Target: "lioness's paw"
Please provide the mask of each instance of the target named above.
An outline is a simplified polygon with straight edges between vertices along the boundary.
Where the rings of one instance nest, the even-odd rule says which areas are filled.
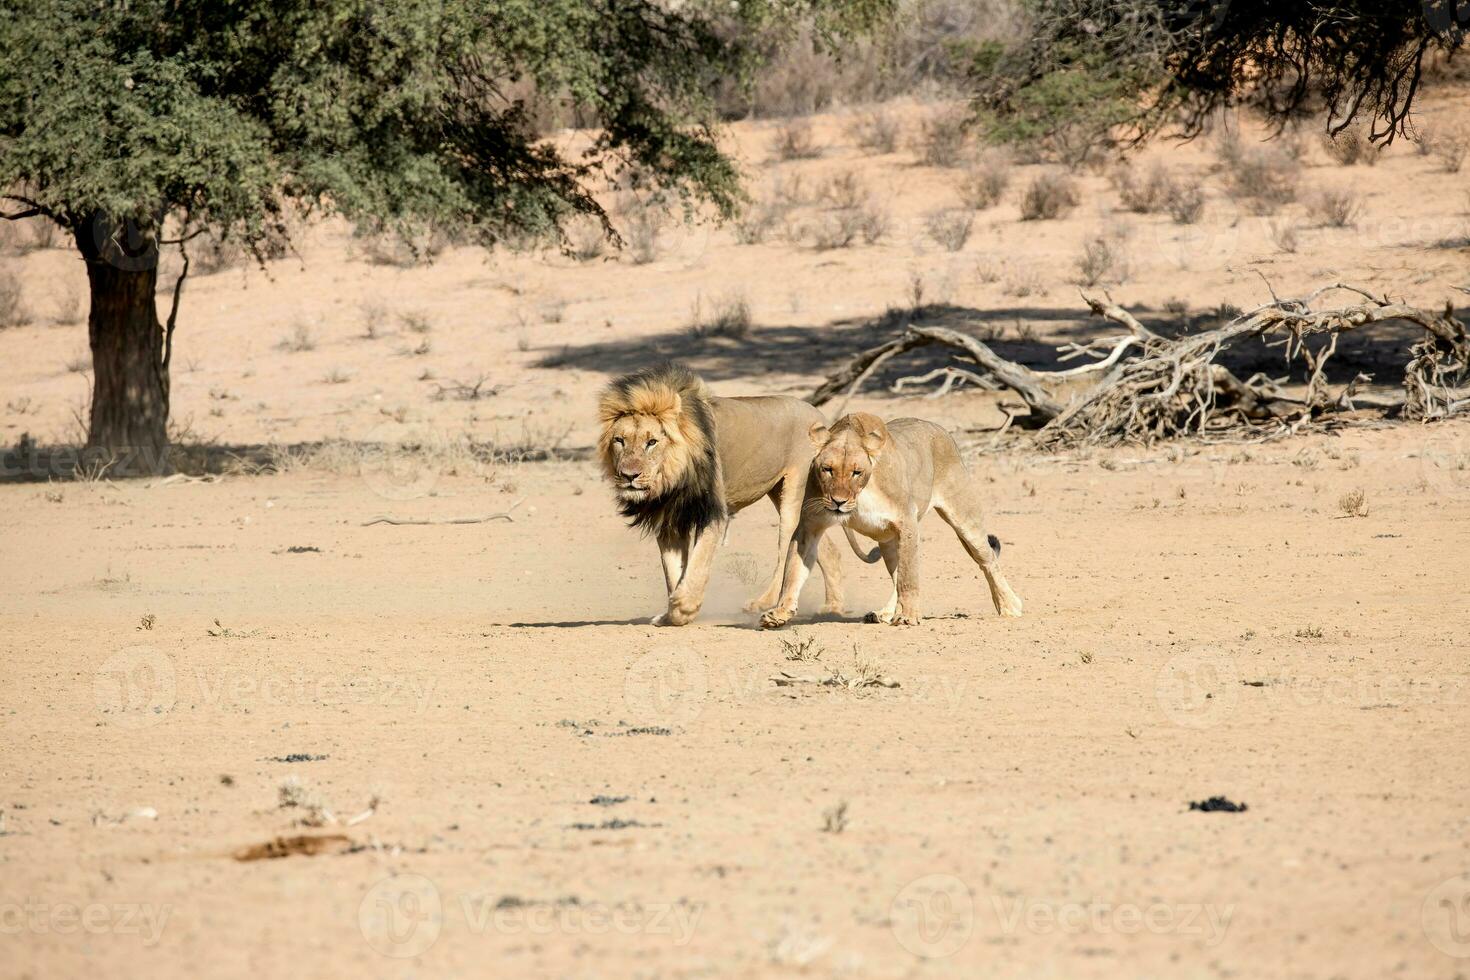
[[[896,614],[889,622],[890,625],[901,626],[909,626],[918,625],[920,621],[920,617],[916,614]]]
[[[837,616],[845,615],[846,611],[845,604],[840,603],[828,603],[820,607],[819,614],[839,615]]]
[[[760,619],[760,626],[764,629],[773,629],[780,628],[787,624],[792,617],[791,613],[778,609],[772,609],[765,612]]]
[[[864,616],[864,622],[871,624],[892,624],[892,614],[882,611],[871,611]]]
[[[742,607],[743,611],[749,613],[759,613],[770,608],[775,605],[776,599],[763,596],[747,601]]]

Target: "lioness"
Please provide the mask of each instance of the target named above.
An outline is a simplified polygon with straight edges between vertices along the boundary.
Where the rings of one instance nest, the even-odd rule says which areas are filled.
[[[855,413],[842,417],[830,429],[815,423],[809,433],[816,451],[800,528],[788,556],[783,593],[777,605],[761,617],[763,628],[781,627],[794,616],[799,595],[815,556],[815,546],[829,527],[838,524],[878,541],[878,549],[863,560],[875,562],[880,553],[896,586],[887,606],[866,616],[868,622],[909,625],[919,623],[919,522],[931,505],[951,527],[985,576],[998,614],[1019,617],[1023,603],[1006,582],[999,567],[1000,541],[983,533],[980,503],[953,438],[942,428],[924,420],[903,417],[886,424],[874,415]]]
[[[629,524],[656,535],[668,592],[667,610],[652,621],[657,626],[682,626],[693,620],[701,608],[713,559],[730,516],[765,496],[773,500],[779,515],[778,551],[772,578],[764,593],[744,606],[750,612],[771,608],[779,595],[788,547],[796,531],[815,448],[808,434],[813,427],[825,424],[822,414],[810,404],[787,396],[713,398],[700,378],[678,364],[667,364],[618,378],[603,391],[599,403],[601,433],[597,454]],[[821,566],[826,590],[823,612],[841,612],[843,605],[838,548],[818,535],[811,543],[815,561]]]

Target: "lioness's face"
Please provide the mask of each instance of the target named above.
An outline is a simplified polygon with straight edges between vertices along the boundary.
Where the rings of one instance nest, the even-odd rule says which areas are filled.
[[[647,415],[626,415],[614,421],[610,427],[608,457],[605,462],[607,474],[619,498],[631,502],[639,502],[662,493],[664,453],[670,442],[670,437],[658,420]]]
[[[818,450],[813,463],[814,477],[821,501],[829,511],[835,514],[850,514],[856,506],[857,497],[867,486],[872,476],[884,438],[879,432],[840,424],[831,430],[819,425],[812,428],[812,439]]]

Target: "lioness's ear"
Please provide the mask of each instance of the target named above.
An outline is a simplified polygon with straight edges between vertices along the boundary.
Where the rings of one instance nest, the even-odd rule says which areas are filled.
[[[881,420],[874,416],[866,416],[861,419],[863,425],[862,442],[864,450],[871,459],[876,461],[882,453],[890,439],[886,427]]]
[[[809,430],[809,437],[814,447],[820,449],[825,446],[829,436],[829,430],[827,426],[819,422],[813,424]]]

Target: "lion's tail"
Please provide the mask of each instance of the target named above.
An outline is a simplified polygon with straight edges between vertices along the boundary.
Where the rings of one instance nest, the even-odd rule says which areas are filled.
[[[881,557],[881,550],[875,546],[870,552],[865,553],[856,539],[854,532],[845,525],[843,529],[850,546],[856,556],[865,563],[872,564],[877,562]]]

